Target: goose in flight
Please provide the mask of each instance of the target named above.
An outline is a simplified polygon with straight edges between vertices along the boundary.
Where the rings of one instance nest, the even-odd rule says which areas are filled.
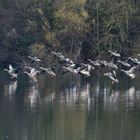
[[[62,67],[65,71],[61,73],[63,74],[67,72],[71,72],[75,74],[78,74],[79,70],[80,67],[76,67],[73,65],[69,65],[71,66],[62,66]]]
[[[135,77],[135,74],[134,74],[136,67],[137,66],[133,66],[131,69],[127,70],[120,69],[122,70],[119,70],[123,72],[132,79],[136,78]]]
[[[32,60],[34,62],[41,62],[41,59],[40,59],[36,57],[28,56],[28,58]]]
[[[114,52],[110,50],[108,51],[112,56],[117,57],[121,57],[121,55],[115,51]]]
[[[88,59],[89,62],[96,67],[100,66],[100,63],[97,61],[93,61],[90,59]]]
[[[52,68],[48,68],[40,67],[40,70],[45,72],[53,76],[57,76],[56,75],[53,69]]]
[[[31,82],[35,82],[36,84],[37,80],[37,77],[40,73],[41,72],[34,69],[36,68],[30,68],[30,70],[29,68],[30,72],[24,71],[24,73],[28,75],[31,80],[29,81]]]
[[[129,60],[135,65],[139,65],[140,63],[140,61],[136,58],[128,57],[128,61]]]
[[[66,58],[62,55],[62,53],[52,51],[51,53],[55,56],[59,58],[60,59]]]
[[[94,67],[90,66],[92,65],[81,63],[81,66],[79,72],[78,70],[79,73],[88,77],[92,76],[91,75],[91,71],[94,70]]]
[[[3,69],[8,72],[11,77],[12,80],[14,78],[17,79],[17,70],[13,68],[14,67],[10,64],[8,69]]]
[[[104,76],[109,77],[112,81],[113,82],[118,83],[119,82],[116,75],[116,71],[112,70],[114,71],[108,73],[104,73]]]
[[[109,67],[109,68],[117,70],[118,68],[118,66],[112,62],[103,61],[99,60],[97,60],[101,65],[101,67]]]
[[[117,63],[119,63],[124,66],[129,67],[130,67],[132,66],[128,63],[124,61],[118,60]]]
[[[74,64],[74,62],[68,58],[62,58],[64,59],[59,59],[59,64],[63,65],[67,65],[65,66],[70,65]]]
[[[119,67],[115,64],[111,62],[107,62],[107,66],[110,68],[117,70],[118,68]]]
[[[108,62],[107,61],[97,60],[96,60],[100,65],[102,67],[106,67]]]
[[[58,63],[64,66],[70,65],[74,64],[74,62],[68,58],[65,57],[65,56],[58,52],[57,53],[53,51],[50,53],[54,54],[57,58],[59,58],[58,62],[60,62]]]

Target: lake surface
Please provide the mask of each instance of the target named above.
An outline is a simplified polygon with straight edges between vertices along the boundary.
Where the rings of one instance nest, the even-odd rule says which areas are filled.
[[[0,72],[0,140],[6,140],[4,139],[13,140],[140,140],[140,74],[137,74],[136,79],[132,80],[124,76],[120,75],[119,80],[121,81],[117,84],[112,84],[110,80],[97,74],[93,74],[92,78],[86,79],[82,77],[68,74],[64,75],[59,75],[55,78],[50,76],[44,75],[40,76],[38,84],[30,84],[27,76],[19,76],[18,81],[9,81],[9,75],[5,72]]]

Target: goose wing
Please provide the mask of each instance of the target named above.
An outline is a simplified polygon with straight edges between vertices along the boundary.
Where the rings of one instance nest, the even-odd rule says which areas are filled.
[[[10,63],[9,68],[9,70],[12,71],[14,71],[14,69]]]
[[[77,74],[78,72],[78,70],[70,67],[62,66],[62,68],[70,72],[75,73]]]
[[[119,57],[120,57],[120,54],[115,51],[116,52],[108,51],[110,53],[114,56]]]
[[[35,69],[33,67],[31,70],[31,73],[35,72]]]
[[[115,75],[116,75],[116,72],[114,70],[113,73],[109,72],[110,73],[104,73],[104,76],[106,76],[110,78],[110,79],[116,83],[118,83],[118,80]],[[114,78],[114,76],[115,76],[115,77]]]
[[[93,61],[90,59],[88,59],[89,62],[95,66],[100,66],[100,63],[97,61]]]
[[[50,68],[48,68],[47,73],[53,76],[56,76],[55,72]]]
[[[136,66],[132,67],[129,71],[130,73],[134,73],[136,68]]]

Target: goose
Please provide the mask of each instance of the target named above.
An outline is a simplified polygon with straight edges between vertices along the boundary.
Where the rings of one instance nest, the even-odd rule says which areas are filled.
[[[100,64],[98,61],[93,61],[90,59],[87,60],[93,65],[97,67],[101,65]]]
[[[64,65],[70,65],[74,64],[74,62],[68,58],[63,58],[59,59],[59,64]]]
[[[117,70],[118,68],[119,67],[115,64],[111,62],[107,62],[107,64],[106,65],[111,68]]]
[[[41,59],[40,59],[36,57],[28,56],[28,58],[32,60],[34,62],[41,62]]]
[[[30,82],[35,82],[36,84],[37,80],[37,77],[40,73],[41,72],[34,69],[36,68],[32,68],[31,67],[30,72],[24,71],[24,73],[28,75],[31,80]]]
[[[122,70],[119,70],[123,72],[132,79],[136,78],[135,77],[135,74],[134,74],[136,67],[137,66],[133,66],[131,69],[127,70],[120,69]]]
[[[67,67],[68,66],[63,66],[61,67],[65,70],[62,74],[66,73],[67,72],[71,72],[75,74],[78,74],[79,70],[80,69],[69,66]]]
[[[81,67],[80,68],[79,73],[84,75],[88,77],[92,76],[91,75],[91,70],[94,70],[94,67],[90,66],[92,65],[81,63]],[[82,66],[83,66],[83,67],[82,68]]]
[[[57,57],[61,59],[65,58],[62,54],[62,53],[52,51],[51,53]]]
[[[108,52],[111,54],[111,62],[115,64],[116,64],[117,60],[119,60],[121,56],[119,53],[117,53],[116,49],[114,52],[109,50]]]
[[[28,69],[29,70],[33,69],[33,67],[27,66],[25,66],[24,69]]]
[[[108,73],[104,73],[104,76],[109,77],[112,81],[113,82],[118,83],[119,82],[116,75],[116,71],[112,70],[114,71]]]
[[[101,67],[103,67],[107,66],[107,61],[96,60],[98,61],[96,62],[99,62]]]
[[[139,65],[140,63],[140,61],[136,58],[128,57],[128,62],[129,60],[135,65]]]
[[[53,76],[57,76],[56,75],[52,68],[48,68],[40,67],[40,70],[44,71]]]
[[[64,55],[62,55],[62,54],[58,52],[59,53],[54,52],[50,52],[59,58],[59,62],[58,60],[59,64],[64,65],[69,65],[74,64],[74,62],[68,58],[64,57]]]
[[[122,56],[118,53],[117,53],[116,49],[114,52],[110,50],[108,51],[112,56],[116,57],[120,57]]]
[[[117,70],[118,68],[118,66],[112,62],[103,61],[99,60],[97,60],[101,65],[101,67],[107,67]]]
[[[11,77],[12,80],[14,78],[17,79],[17,70],[13,68],[13,67],[10,63],[9,68],[10,69],[3,69],[8,72]]]
[[[81,64],[79,63],[74,63],[72,64],[67,66],[63,66],[61,67],[65,70],[61,73],[64,74],[68,72],[71,72],[75,74],[78,74],[80,69],[81,69]]]
[[[124,66],[128,67],[132,67],[131,66],[129,63],[119,60],[116,62],[119,63]]]

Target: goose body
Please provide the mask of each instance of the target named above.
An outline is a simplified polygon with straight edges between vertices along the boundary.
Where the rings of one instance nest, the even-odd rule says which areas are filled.
[[[49,74],[53,76],[56,76],[55,72],[50,68],[48,68],[40,67],[40,70],[44,71]]]
[[[59,63],[63,65],[70,65],[74,64],[74,62],[68,58],[62,58],[64,59],[59,59]]]
[[[92,76],[91,75],[90,72],[84,69],[82,70],[80,70],[79,73],[84,75],[88,77]]]
[[[106,61],[97,60],[97,62],[99,62],[101,66],[102,67],[108,66],[107,65],[108,62]]]
[[[119,60],[117,62],[124,66],[129,67],[131,66],[129,63]]]
[[[65,56],[58,52],[53,52],[55,51],[51,52],[53,54],[58,58],[60,59],[58,60],[59,64],[63,65],[64,66],[74,64],[74,62],[68,58],[65,57]]]
[[[40,59],[36,57],[29,56],[27,57],[36,62],[41,62],[41,59]]]
[[[112,56],[117,57],[121,57],[121,55],[115,51],[114,52],[109,50],[108,52],[111,53]]]
[[[40,72],[41,71],[37,71],[33,68],[29,71],[31,72],[24,71],[24,73],[28,75],[31,80],[30,82],[37,82],[37,77]]]
[[[57,57],[61,59],[65,58],[62,54],[62,53],[52,51],[51,53]]]
[[[113,69],[116,69],[117,71],[118,67],[116,64],[115,64],[111,62],[107,62],[107,66]]]
[[[81,64],[83,67],[84,68],[81,67],[80,71],[79,69],[79,73],[84,75],[88,77],[92,76],[91,75],[91,70],[94,70],[94,67],[90,66],[92,65],[86,64],[81,63]]]
[[[104,76],[109,77],[113,82],[118,83],[119,82],[116,76],[116,72],[114,70],[113,72],[105,73],[104,72]]]
[[[89,62],[95,66],[100,66],[100,63],[97,61],[93,61],[90,59],[88,59]]]
[[[67,67],[68,66],[63,66],[61,67],[67,71],[77,74],[78,74],[78,72],[79,70],[69,66]]]
[[[129,60],[135,64],[135,65],[139,65],[140,63],[140,61],[136,58],[128,57],[128,61]]]

